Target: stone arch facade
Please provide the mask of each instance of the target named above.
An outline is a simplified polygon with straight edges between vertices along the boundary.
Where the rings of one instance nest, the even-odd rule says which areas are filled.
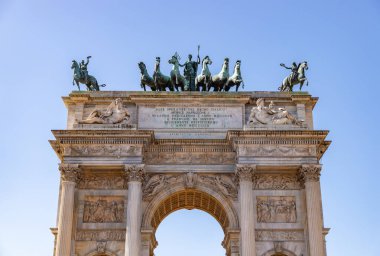
[[[49,141],[60,160],[59,170],[61,175],[57,224],[52,230],[55,237],[55,256],[79,255],[84,256],[152,256],[157,243],[154,235],[158,226],[167,215],[178,209],[199,209],[209,213],[219,222],[225,233],[223,244],[227,256],[270,256],[281,253],[286,256],[326,256],[324,236],[329,232],[323,225],[320,184],[321,165],[319,161],[331,143],[326,138],[328,131],[313,129],[313,109],[318,99],[306,93],[250,92],[229,93],[185,92],[74,92],[63,99],[68,110],[67,129],[52,131],[56,139]],[[128,113],[128,118],[121,123],[112,123],[113,117],[100,122],[90,114],[103,112],[116,105],[122,113]],[[104,248],[97,249],[96,243],[107,242],[106,253],[102,253]]]

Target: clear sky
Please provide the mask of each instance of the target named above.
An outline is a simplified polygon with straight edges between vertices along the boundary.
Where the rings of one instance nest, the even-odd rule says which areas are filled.
[[[209,55],[213,59],[212,73],[218,72],[225,56],[232,60],[242,59],[242,73],[246,86],[245,90],[264,91],[276,90],[287,72],[278,64],[307,60],[309,64],[308,76],[310,83],[307,89],[312,95],[320,98],[314,110],[315,128],[331,130],[328,138],[334,142],[323,158],[323,173],[321,178],[325,226],[332,228],[327,238],[328,255],[376,255],[380,241],[380,189],[379,106],[380,84],[380,0],[349,1],[345,0],[314,1],[278,0],[256,1],[211,1],[207,0],[179,1],[160,0],[150,1],[83,0],[79,1],[0,0],[0,117],[0,256],[17,256],[24,255],[39,256],[52,255],[54,240],[48,228],[55,226],[59,176],[56,156],[47,141],[53,138],[50,129],[65,129],[66,110],[60,97],[73,91],[71,59],[80,60],[92,54],[89,70],[101,83],[108,83],[107,90],[140,90],[137,62],[144,61],[151,75],[155,58],[161,56],[163,73],[169,73],[170,66],[166,61],[177,50],[184,60],[188,53],[196,54],[196,45],[201,44],[201,56]],[[177,211],[163,221],[156,234],[160,245],[156,252],[158,256],[183,255],[224,255],[220,243],[224,234],[212,216],[196,211]],[[192,247],[171,247],[187,239]],[[200,238],[202,233],[211,235]]]

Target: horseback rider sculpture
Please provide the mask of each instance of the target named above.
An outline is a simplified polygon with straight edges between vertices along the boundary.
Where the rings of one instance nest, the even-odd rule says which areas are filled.
[[[87,61],[86,64],[84,60],[81,61],[80,66],[79,64],[81,74],[83,79],[84,79],[85,83],[89,82],[88,81],[88,73],[87,66],[89,63],[89,59],[92,57],[90,56],[87,57]]]

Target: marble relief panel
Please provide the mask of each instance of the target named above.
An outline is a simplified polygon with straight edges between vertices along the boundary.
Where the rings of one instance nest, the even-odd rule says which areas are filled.
[[[297,219],[296,208],[296,200],[294,196],[257,196],[257,221],[267,223],[295,223]]]
[[[122,197],[110,196],[102,196],[100,197],[86,197],[84,204],[83,219],[83,223],[118,223],[123,222],[124,218],[124,200]]]

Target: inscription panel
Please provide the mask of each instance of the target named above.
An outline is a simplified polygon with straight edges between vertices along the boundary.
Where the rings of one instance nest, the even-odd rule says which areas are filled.
[[[139,106],[138,115],[138,127],[141,129],[192,129],[220,129],[224,130],[229,129],[239,129],[243,128],[243,107],[219,105],[215,106],[189,105],[175,106],[161,106],[159,107],[151,105],[144,105]]]

